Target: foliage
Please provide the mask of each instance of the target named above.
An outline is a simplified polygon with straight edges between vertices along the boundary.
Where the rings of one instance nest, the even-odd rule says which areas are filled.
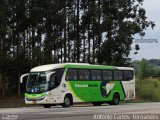
[[[142,59],[140,63],[139,62],[138,74],[138,78],[141,80],[143,80],[148,77],[149,71],[149,67],[148,63],[146,59]]]
[[[142,81],[144,82],[140,82],[138,79],[136,82],[136,89],[137,97],[142,99],[146,101],[160,101],[160,88],[159,90],[160,86],[160,80],[156,79],[153,79],[149,78],[144,80]]]
[[[155,24],[147,19],[145,10],[142,5],[144,1],[136,0],[92,0],[88,1],[84,0],[45,0],[46,1],[38,0],[1,0],[0,9],[0,79],[2,95],[4,96],[9,92],[9,88],[13,88],[12,91],[16,91],[20,95],[20,86],[19,79],[20,75],[28,71],[34,66],[53,63],[72,62],[85,62],[95,64],[122,65],[127,64],[126,58],[127,58],[131,49],[131,45],[133,37],[132,36],[137,33],[142,34],[147,27],[154,27]]]
[[[135,71],[135,75],[140,79],[144,78],[145,77],[160,78],[160,60],[158,59],[151,59],[149,60],[143,59],[140,61],[135,61],[132,63],[134,67]]]

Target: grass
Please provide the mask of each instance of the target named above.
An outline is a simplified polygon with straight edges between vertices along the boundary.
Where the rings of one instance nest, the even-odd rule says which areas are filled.
[[[143,101],[159,102],[160,100],[160,80],[158,79],[149,78],[141,81],[140,80],[136,80],[136,99],[139,99]]]

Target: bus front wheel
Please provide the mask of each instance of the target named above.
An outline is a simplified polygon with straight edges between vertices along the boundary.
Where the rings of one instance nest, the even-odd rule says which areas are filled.
[[[70,107],[72,104],[72,100],[70,96],[68,95],[66,95],[64,99],[64,103],[61,105],[64,107]]]
[[[120,97],[118,93],[115,93],[113,96],[113,97],[112,101],[108,102],[110,105],[118,105],[120,100]]]

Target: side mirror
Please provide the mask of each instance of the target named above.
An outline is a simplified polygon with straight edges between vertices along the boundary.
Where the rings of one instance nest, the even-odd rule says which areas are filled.
[[[20,83],[23,83],[23,78],[29,75],[29,73],[25,73],[27,74],[23,74],[20,78]]]

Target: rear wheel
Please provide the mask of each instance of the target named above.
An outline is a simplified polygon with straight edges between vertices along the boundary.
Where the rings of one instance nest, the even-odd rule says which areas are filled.
[[[120,97],[118,93],[115,93],[113,96],[113,97],[112,101],[108,102],[110,105],[118,105],[120,100]]]
[[[91,103],[95,106],[100,106],[104,103],[100,102],[93,102]]]
[[[48,104],[44,104],[43,107],[46,108],[50,108],[52,106]]]
[[[72,99],[69,95],[65,96],[64,101],[65,102],[61,105],[64,107],[70,107],[72,104]]]

